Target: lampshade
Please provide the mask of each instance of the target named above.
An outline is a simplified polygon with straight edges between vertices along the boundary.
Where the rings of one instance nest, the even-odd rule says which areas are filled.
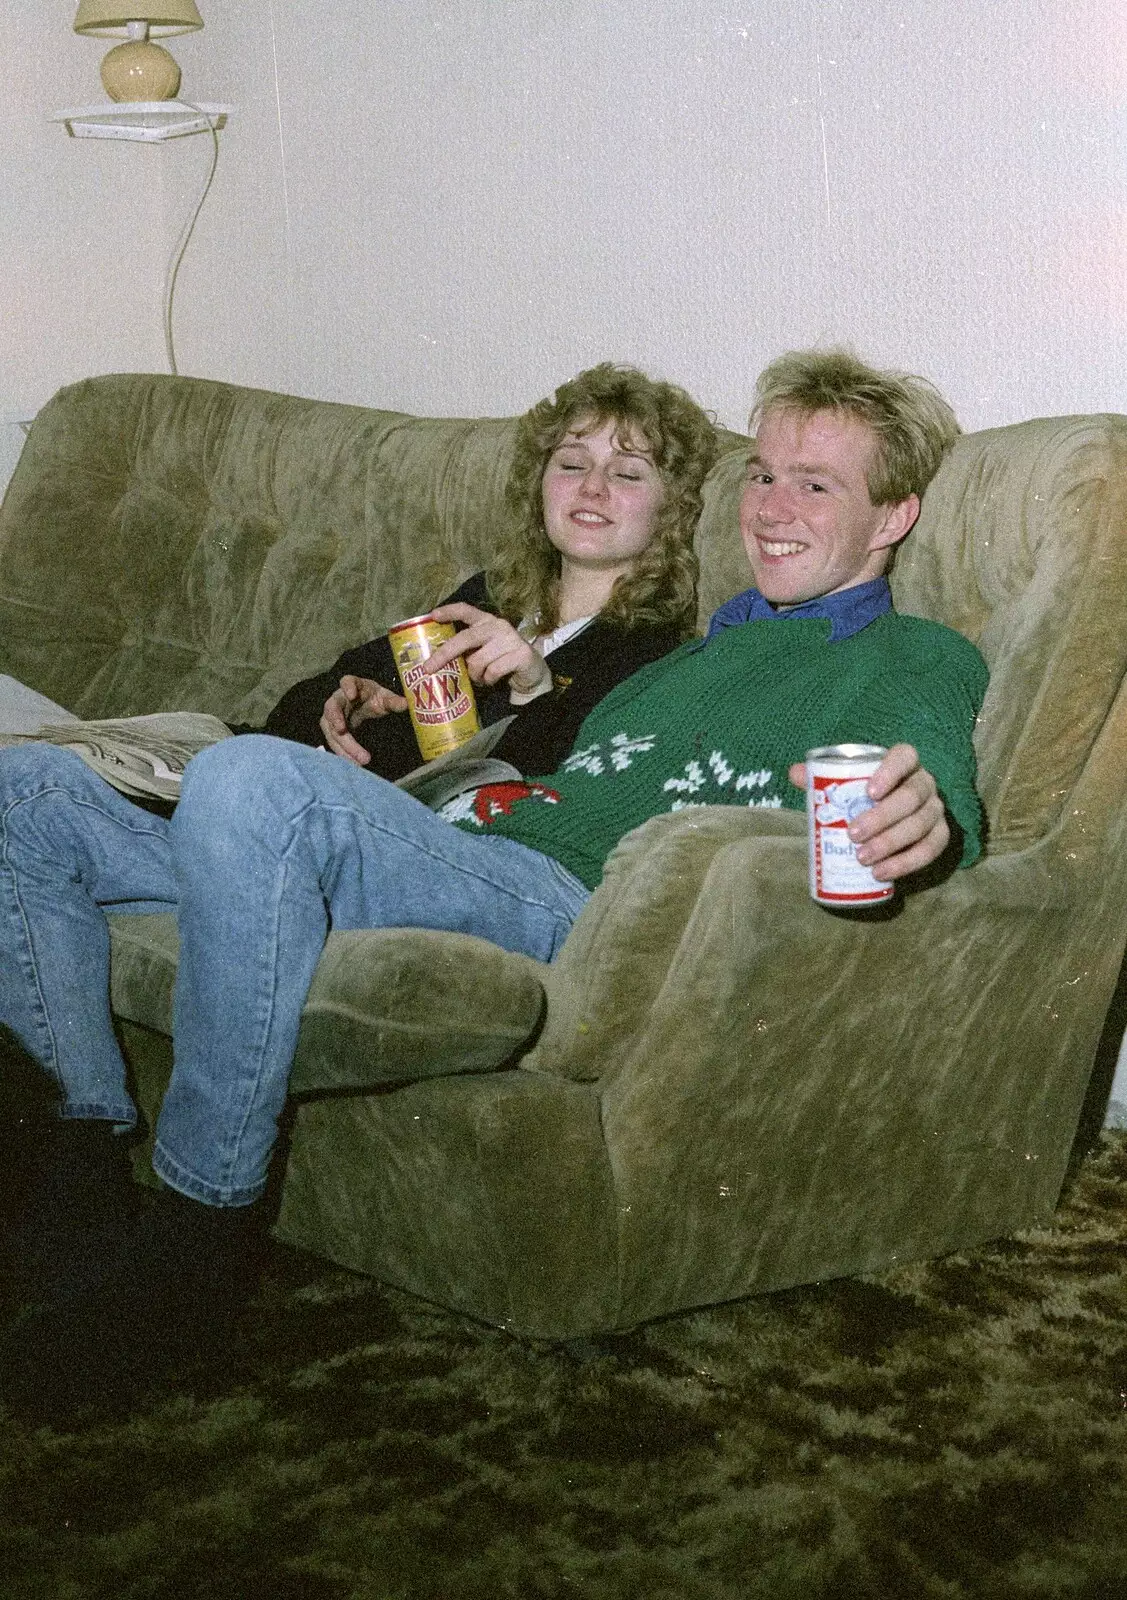
[[[194,0],[80,0],[74,26],[75,32],[101,37],[130,37],[129,23],[147,22],[149,35],[170,36],[201,29],[204,24]]]
[[[204,25],[194,0],[80,0],[74,26],[76,32],[102,37],[121,37],[126,41],[107,52],[100,69],[103,84],[111,100],[154,103],[174,98],[180,87],[180,68],[167,50],[152,41],[151,35],[166,36],[198,30]]]

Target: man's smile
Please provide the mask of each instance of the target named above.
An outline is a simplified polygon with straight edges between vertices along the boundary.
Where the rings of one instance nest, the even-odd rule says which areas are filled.
[[[806,548],[805,544],[792,540],[787,541],[769,540],[758,534],[757,541],[764,554],[769,557],[778,557],[798,554]]]

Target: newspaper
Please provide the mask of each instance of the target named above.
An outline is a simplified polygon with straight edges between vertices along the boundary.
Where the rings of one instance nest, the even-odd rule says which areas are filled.
[[[218,718],[204,713],[169,712],[114,719],[45,723],[33,732],[0,733],[0,745],[39,741],[72,749],[96,772],[115,787],[128,795],[176,801],[179,794],[182,774],[189,760],[200,750],[232,735],[231,729]]]
[[[190,759],[202,749],[232,735],[232,730],[219,719],[206,713],[166,712],[115,719],[45,723],[33,731],[0,733],[0,745],[40,741],[72,749],[109,784],[131,796],[175,801],[179,796],[182,774]],[[519,780],[523,775],[513,766],[488,754],[513,719],[511,715],[483,729],[465,744],[412,770],[397,781],[397,785],[434,810],[460,794],[488,783]]]

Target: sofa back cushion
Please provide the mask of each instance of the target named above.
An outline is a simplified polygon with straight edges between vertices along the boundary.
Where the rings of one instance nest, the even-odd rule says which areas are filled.
[[[1033,420],[960,438],[927,493],[919,522],[897,559],[892,584],[899,609],[946,622],[976,642],[988,662],[992,677],[976,731],[980,790],[990,821],[991,852],[1018,850],[1047,834],[1075,802],[1075,791],[1127,671],[1127,638],[1120,623],[1127,594],[1127,416],[1101,415]]]
[[[444,422],[263,392],[196,379],[126,375],[90,379],[60,391],[36,418],[6,499],[0,531],[0,659],[3,669],[88,717],[184,707],[208,711],[232,721],[258,722],[291,683],[327,665],[343,650],[430,604],[483,562],[510,457],[513,426],[506,420]]]
[[[342,650],[431,605],[487,560],[498,528],[515,419],[436,420],[288,396],[191,378],[124,374],[90,379],[62,390],[36,418],[0,514],[0,669],[87,717],[187,707],[257,724],[290,684],[328,665]],[[921,519],[898,554],[892,580],[899,608],[949,623],[979,644],[993,672],[977,735],[991,850],[1020,848],[1048,831],[1062,815],[1127,664],[1127,637],[1107,622],[1106,587],[1125,585],[1123,528],[1127,522],[1127,417],[1098,416],[1030,421],[961,438],[926,495]],[[747,442],[722,432],[720,458],[708,480],[697,542],[701,565],[700,620],[748,580],[736,519]]]
[[[61,390],[38,415],[10,487],[0,525],[0,668],[88,717],[180,708],[208,711],[233,722],[259,723],[288,685],[327,666],[344,649],[433,604],[486,562],[500,527],[503,488],[511,459],[516,419],[439,420],[305,399],[191,378],[121,374],[90,379]]]

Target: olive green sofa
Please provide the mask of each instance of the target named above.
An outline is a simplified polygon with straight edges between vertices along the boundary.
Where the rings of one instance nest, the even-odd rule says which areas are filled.
[[[277,1227],[283,1238],[445,1305],[527,1335],[559,1339],[621,1328],[683,1308],[949,1250],[1049,1220],[1057,1200],[1127,935],[1127,418],[1103,416],[1034,421],[962,438],[937,479],[893,575],[900,608],[943,620],[975,639],[993,670],[977,740],[990,844],[980,865],[902,896],[892,917],[860,920],[829,913],[808,900],[800,816],[732,808],[695,808],[654,820],[624,841],[552,968],[467,937],[408,930],[331,935],[309,998],[293,1077],[294,1111]],[[513,422],[423,420],[184,378],[110,375],[67,387],[36,418],[0,513],[0,668],[87,717],[185,707],[255,724],[287,686],[401,616],[419,612],[484,561],[497,520]],[[168,917],[115,917],[112,998],[140,1097],[151,1116],[167,1074],[176,928]],[[702,615],[746,582],[734,515],[743,463],[738,436],[724,434],[701,525]]]

